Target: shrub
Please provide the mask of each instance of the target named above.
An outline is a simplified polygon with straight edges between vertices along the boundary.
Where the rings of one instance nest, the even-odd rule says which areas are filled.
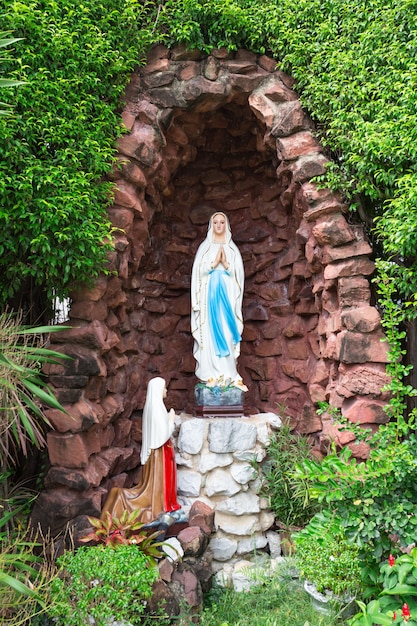
[[[114,547],[106,547],[101,545],[90,547],[83,546],[75,552],[67,551],[58,560],[58,564],[62,569],[62,576],[51,584],[51,594],[55,602],[49,613],[55,620],[56,626],[78,626],[82,624],[94,624],[98,626],[104,626],[112,620],[125,620],[138,625],[145,610],[147,600],[150,596],[152,585],[158,577],[158,568],[150,563],[150,559],[134,545],[121,545]]]
[[[354,595],[361,586],[360,577],[360,568],[357,547],[348,543],[339,519],[328,514],[318,513],[304,529],[294,535],[294,540],[296,549],[295,558],[300,571],[300,576],[314,584],[319,592],[329,591],[338,596],[348,593]]]
[[[143,58],[151,39],[148,15],[156,11],[156,3],[152,1],[120,0],[86,0],[81,3],[77,0],[29,0],[23,3],[0,0],[0,12],[5,27],[21,40],[16,51],[17,59],[4,60],[2,67],[10,79],[24,80],[26,84],[1,96],[7,104],[10,98],[14,112],[14,120],[0,119],[0,227],[3,235],[0,244],[0,302],[5,303],[28,281],[47,291],[49,297],[67,295],[69,286],[80,281],[88,282],[104,270],[113,230],[105,211],[112,198],[112,184],[105,179],[115,159],[115,139],[123,132],[120,119],[121,99],[130,75]]]
[[[277,521],[281,526],[289,529],[293,527],[300,527],[310,520],[318,509],[318,505],[310,497],[307,481],[294,476],[296,465],[312,457],[312,446],[305,435],[292,432],[289,421],[285,421],[277,432],[272,435],[266,449],[266,457],[260,468],[262,482],[261,495],[268,497],[271,509],[275,515]]]

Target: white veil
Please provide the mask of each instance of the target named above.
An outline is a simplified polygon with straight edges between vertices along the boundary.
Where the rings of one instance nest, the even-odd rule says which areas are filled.
[[[155,377],[148,382],[147,393],[142,420],[142,437],[141,464],[144,465],[149,457],[151,450],[159,448],[167,442],[173,431],[174,425],[170,422],[168,412],[164,403],[164,393],[166,386],[165,380],[160,377]]]

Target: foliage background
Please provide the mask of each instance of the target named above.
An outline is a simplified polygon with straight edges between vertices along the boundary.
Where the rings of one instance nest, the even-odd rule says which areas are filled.
[[[63,296],[74,280],[88,280],[104,268],[109,224],[104,210],[111,198],[111,188],[105,178],[114,157],[114,140],[121,131],[120,116],[122,95],[130,73],[143,61],[146,51],[153,43],[181,44],[207,51],[214,47],[245,48],[275,56],[283,70],[293,75],[304,106],[316,123],[320,138],[334,161],[325,183],[342,189],[373,233],[380,257],[394,260],[386,267],[396,278],[396,286],[407,297],[416,290],[417,127],[415,123],[417,100],[417,2],[411,0],[299,0],[160,0],[6,0],[0,0],[1,28],[25,39],[17,44],[13,61],[3,62],[1,68],[10,78],[26,80],[27,84],[15,90],[6,90],[4,100],[15,104],[15,119],[0,121],[0,230],[0,304],[4,304],[28,280]]]

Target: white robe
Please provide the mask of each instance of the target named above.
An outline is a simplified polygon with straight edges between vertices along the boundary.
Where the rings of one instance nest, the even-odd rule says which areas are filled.
[[[210,379],[218,379],[222,377],[236,381],[240,379],[237,369],[237,359],[240,353],[240,342],[234,343],[230,332],[226,324],[222,323],[224,335],[229,348],[229,356],[216,356],[211,331],[209,324],[207,305],[208,286],[211,272],[216,270],[211,270],[211,265],[215,260],[219,250],[219,246],[223,245],[227,261],[229,265],[226,278],[227,292],[239,333],[243,332],[242,306],[244,282],[244,270],[241,256],[236,244],[232,241],[229,221],[225,215],[226,223],[225,244],[213,243],[213,218],[218,212],[211,217],[207,236],[198,249],[195,257],[192,271],[191,292],[191,328],[194,339],[194,347],[193,351],[196,362],[196,375],[201,381],[206,382]]]

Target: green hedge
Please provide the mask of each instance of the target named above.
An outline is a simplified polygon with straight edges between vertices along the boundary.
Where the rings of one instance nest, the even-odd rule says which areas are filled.
[[[411,0],[288,0],[171,0],[152,2],[136,0],[30,0],[23,2],[0,0],[0,14],[5,13],[1,30],[12,30],[15,37],[26,37],[15,46],[14,63],[6,62],[2,67],[10,77],[28,80],[28,84],[10,92],[8,101],[15,103],[15,120],[0,120],[0,231],[0,302],[5,302],[26,275],[63,295],[73,280],[84,280],[102,270],[106,249],[102,242],[111,229],[104,212],[112,191],[103,180],[113,161],[115,139],[120,132],[120,99],[131,71],[142,61],[145,52],[153,42],[181,43],[207,51],[214,47],[245,48],[273,55],[295,79],[303,103],[316,123],[322,140],[335,162],[323,183],[343,190],[368,224],[373,224],[383,258],[395,255],[396,263],[388,267],[397,275],[397,284],[407,295],[417,290],[416,246],[417,242],[417,125],[415,121],[417,110],[417,4]]]
[[[50,296],[55,289],[59,295],[64,295],[72,281],[87,281],[103,268],[107,247],[103,242],[107,240],[111,229],[105,210],[112,196],[111,185],[104,180],[113,163],[115,138],[121,133],[120,101],[130,74],[143,59],[148,43],[149,31],[140,29],[141,20],[147,17],[147,4],[123,0],[85,0],[30,0],[26,2],[1,1],[0,13],[7,12],[3,20],[5,30],[12,30],[15,36],[25,37],[16,47],[13,63],[2,64],[9,77],[18,76],[28,83],[9,95],[14,104],[15,118],[0,120],[0,281],[0,302],[5,303],[19,288],[25,278],[30,277],[38,284],[46,287]]]

